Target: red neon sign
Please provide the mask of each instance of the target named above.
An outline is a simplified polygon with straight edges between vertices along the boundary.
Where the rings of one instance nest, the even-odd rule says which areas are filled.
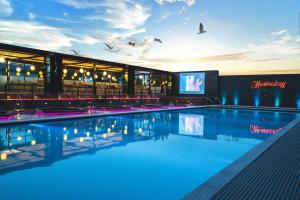
[[[271,135],[275,134],[281,130],[283,129],[281,127],[276,129],[269,128],[259,127],[261,126],[251,124],[250,127],[250,132],[253,134],[273,134]]]
[[[286,88],[287,84],[287,82],[283,81],[277,81],[279,80],[273,81],[264,81],[256,80],[251,83],[251,89],[259,89],[263,87],[276,88],[276,87],[282,89]]]

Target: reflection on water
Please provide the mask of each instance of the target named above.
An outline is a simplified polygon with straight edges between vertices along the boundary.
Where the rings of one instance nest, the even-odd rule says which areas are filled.
[[[81,154],[93,154],[97,151],[102,149],[115,148],[139,141],[152,140],[167,140],[170,134],[175,135],[191,136],[196,139],[223,140],[238,142],[239,138],[253,138],[262,140],[272,133],[276,133],[296,116],[291,114],[264,112],[251,112],[232,110],[195,109],[194,110],[163,112],[156,112],[150,113],[107,117],[38,124],[19,125],[0,128],[0,152],[1,156],[0,167],[0,174],[4,174],[12,171],[39,166],[48,166],[57,161]]]
[[[242,156],[266,138],[282,128],[296,117],[294,114],[265,112],[255,112],[232,110],[204,109],[192,109],[188,110],[112,116],[87,119],[0,127],[0,200],[18,200],[22,199],[39,200],[52,200],[56,199],[73,200],[123,199],[138,200],[144,199],[151,200],[179,199]]]

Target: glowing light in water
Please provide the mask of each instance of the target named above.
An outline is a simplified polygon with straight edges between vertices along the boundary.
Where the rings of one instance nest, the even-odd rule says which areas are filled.
[[[78,133],[78,129],[75,128],[74,130],[74,134],[77,134]]]
[[[36,140],[32,140],[31,143],[32,146],[36,145]]]
[[[66,141],[68,140],[68,136],[66,135],[65,134],[63,138],[65,142]]]
[[[86,136],[89,137],[90,137],[90,132],[86,132]]]
[[[1,156],[1,160],[6,160],[7,158],[7,154],[6,153],[2,153]]]

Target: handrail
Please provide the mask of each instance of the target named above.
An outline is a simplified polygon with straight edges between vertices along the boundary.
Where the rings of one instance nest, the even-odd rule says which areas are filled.
[[[218,101],[220,103],[218,104],[222,104],[222,102],[218,97],[214,97],[214,99]]]

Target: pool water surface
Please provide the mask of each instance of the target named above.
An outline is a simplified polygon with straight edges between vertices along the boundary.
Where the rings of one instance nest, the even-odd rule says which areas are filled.
[[[218,109],[200,108],[182,110],[120,115],[77,120],[72,120],[43,123],[8,126],[0,126],[0,190],[1,200],[35,200],[39,199],[48,200],[62,199],[66,200],[127,199],[152,199],[180,199],[246,153],[267,138],[275,134],[298,116],[292,113],[255,111],[251,111],[228,109]]]

